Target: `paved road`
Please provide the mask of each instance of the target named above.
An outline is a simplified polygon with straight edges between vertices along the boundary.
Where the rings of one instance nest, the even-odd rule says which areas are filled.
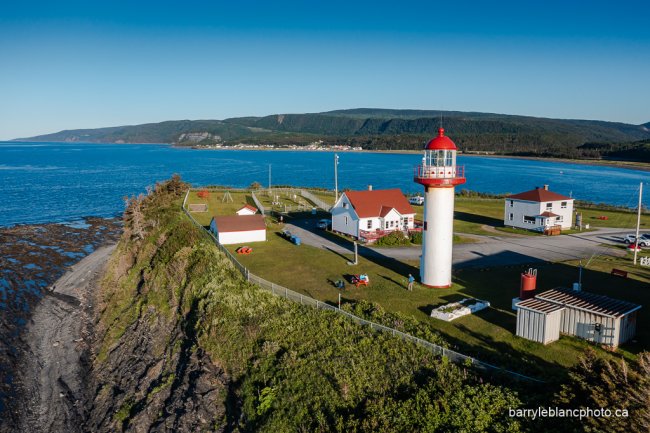
[[[622,245],[622,239],[625,234],[630,233],[629,229],[601,229],[586,233],[551,237],[533,236],[471,236],[479,242],[473,243],[458,244],[454,246],[453,261],[455,267],[484,267],[533,263],[543,261],[558,261],[589,258],[594,254],[599,255],[621,256],[625,254],[622,250],[612,248],[605,245]],[[301,243],[345,254],[352,254],[353,249],[352,243],[344,240],[324,237],[324,232],[315,228],[315,220],[302,219],[286,224],[286,228],[301,238]],[[363,256],[379,255],[401,260],[418,260],[422,250],[418,247],[384,248],[372,248],[360,247],[359,253]]]

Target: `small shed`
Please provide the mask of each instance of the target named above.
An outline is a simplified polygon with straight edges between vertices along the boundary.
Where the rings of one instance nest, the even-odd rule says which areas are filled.
[[[236,215],[226,216],[219,216],[213,217],[210,223],[210,230],[217,238],[220,244],[224,245],[233,244],[241,244],[253,242],[266,241],[266,227],[264,217],[259,214],[254,215],[248,215],[240,216]]]
[[[558,340],[560,335],[560,328],[564,307],[556,304],[550,303],[535,298],[531,298],[517,303],[517,322],[516,335],[524,338],[544,344],[547,344]]]
[[[258,210],[258,209],[250,205],[246,204],[246,205],[239,209],[236,213],[238,215],[242,216],[249,215],[253,215],[257,214]]]
[[[614,299],[606,296],[564,288],[556,288],[537,294],[535,299],[564,308],[560,325],[560,332],[576,336],[585,340],[615,348],[632,338],[636,333],[637,313],[641,306],[630,302]]]

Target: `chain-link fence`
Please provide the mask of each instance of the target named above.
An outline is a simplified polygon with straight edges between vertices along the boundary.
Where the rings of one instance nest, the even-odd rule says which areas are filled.
[[[273,294],[301,304],[324,310],[328,310],[340,314],[361,325],[368,326],[373,330],[384,332],[421,346],[428,350],[435,355],[446,357],[452,362],[476,368],[485,371],[503,373],[520,380],[543,383],[543,381],[501,368],[474,358],[454,351],[398,330],[364,319],[328,303],[310,297],[269,281],[253,274],[236,259],[218,240],[213,234],[198,223],[184,207],[189,193],[189,189],[184,200],[183,210],[190,220],[205,233],[213,242],[230,260],[246,280]]]

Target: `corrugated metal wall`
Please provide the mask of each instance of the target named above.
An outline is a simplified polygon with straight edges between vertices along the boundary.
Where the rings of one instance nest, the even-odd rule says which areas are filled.
[[[559,339],[561,316],[562,318],[562,310],[557,310],[548,314],[534,311],[523,308],[519,308],[517,312],[517,330],[516,335],[530,340],[545,344],[555,341]]]
[[[619,337],[618,344],[621,344],[633,338],[636,332],[637,313],[636,311],[627,315],[620,319],[620,323],[619,327],[620,331],[618,335]]]
[[[574,335],[578,337],[595,343],[608,345],[616,347],[619,343],[619,320],[611,317],[598,315],[590,312],[573,308],[569,306],[565,306],[561,327],[561,332],[570,335]]]

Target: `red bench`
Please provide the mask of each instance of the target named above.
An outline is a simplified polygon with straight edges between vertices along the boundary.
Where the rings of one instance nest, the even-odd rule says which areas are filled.
[[[613,268],[611,271],[611,275],[620,277],[627,278],[628,274],[628,272],[620,269]]]

